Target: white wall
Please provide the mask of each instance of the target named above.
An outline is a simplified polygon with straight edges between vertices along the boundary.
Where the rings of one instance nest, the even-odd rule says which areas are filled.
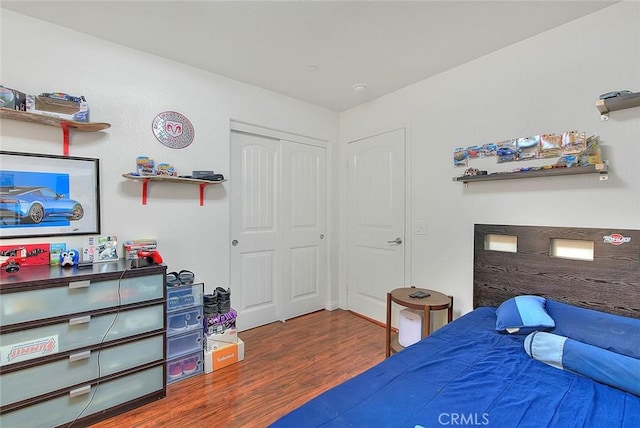
[[[229,119],[233,119],[334,142],[340,140],[340,150],[331,151],[333,173],[339,178],[330,183],[334,196],[346,186],[345,155],[347,142],[402,126],[408,128],[409,148],[408,167],[411,194],[407,204],[412,222],[424,220],[428,225],[428,235],[408,236],[412,283],[452,293],[456,299],[456,316],[472,308],[472,232],[474,223],[493,223],[640,228],[640,122],[638,108],[613,113],[609,122],[602,123],[594,106],[598,94],[617,89],[640,90],[640,4],[630,0],[507,48],[344,113],[340,114],[248,85],[107,42],[2,9],[0,83],[31,93],[58,91],[86,95],[91,106],[92,120],[112,123],[111,129],[101,133],[71,133],[71,155],[101,158],[103,233],[116,233],[121,240],[145,237],[157,238],[170,270],[193,269],[209,288],[229,283],[229,190],[231,183],[207,187],[205,206],[199,207],[197,187],[151,183],[148,206],[140,205],[141,184],[121,178],[121,173],[133,171],[138,154],[173,163],[183,174],[195,169],[214,169],[229,176]],[[466,188],[450,179],[463,171],[452,167],[452,150],[456,147],[577,128],[601,136],[611,167],[610,180],[601,183],[592,175],[476,183]],[[3,150],[61,154],[61,132],[57,128],[2,119],[0,132]],[[335,207],[346,207],[346,192],[339,192],[339,201],[331,200],[329,241],[332,285],[329,300],[335,301],[340,283],[340,305],[346,307],[346,268],[345,213]],[[157,114],[170,109],[187,115],[195,127],[195,141],[187,149],[175,150],[162,146],[151,133],[151,122]],[[43,239],[79,245],[80,238]],[[42,242],[43,238],[19,241]]]
[[[190,174],[192,170],[212,169],[229,177],[229,120],[233,119],[335,143],[338,139],[338,114],[329,110],[157,57],[126,48],[2,9],[2,59],[0,84],[32,94],[55,91],[85,95],[90,105],[92,121],[111,123],[111,128],[101,133],[71,133],[71,156],[99,157],[101,170],[102,234],[116,234],[121,241],[138,238],[156,238],[169,270],[191,269],[208,289],[229,285],[229,190],[232,180],[222,185],[208,186],[205,191],[205,206],[199,206],[197,185],[149,183],[148,205],[141,205],[141,184],[121,177],[123,173],[135,171],[135,157],[142,155],[173,164],[180,174]],[[2,150],[62,155],[61,131],[53,127],[2,119]],[[195,141],[185,149],[170,149],[158,142],[150,130],[156,114],[169,110],[180,112],[189,118],[195,129]],[[70,245],[81,245],[82,237],[21,239],[20,242],[66,242]],[[336,221],[335,215],[329,217],[329,240]],[[329,295],[329,301],[337,301],[335,285]],[[337,266],[337,251],[333,250],[330,263]],[[331,282],[337,285],[337,274],[331,274]],[[328,243],[337,249],[337,239]]]
[[[340,119],[341,165],[345,165],[346,143],[401,126],[408,126],[409,144],[408,166],[411,195],[408,205],[413,231],[416,221],[427,221],[428,234],[410,236],[411,283],[452,294],[455,299],[455,316],[472,310],[473,227],[476,223],[629,228],[640,228],[640,107],[613,113],[609,122],[601,122],[594,104],[599,94],[618,89],[640,90],[640,2],[624,2],[519,43],[341,114]],[[605,158],[610,161],[609,181],[598,181],[597,175],[589,175],[482,182],[470,184],[467,188],[451,179],[464,171],[453,167],[452,156],[454,148],[552,132],[558,133],[572,128],[601,136]],[[340,266],[341,304],[345,305],[345,264]],[[492,171],[500,170],[495,160],[483,166]],[[347,212],[340,213],[342,233]],[[346,193],[340,195],[341,206],[346,206]],[[346,246],[343,240],[340,251],[345,254]],[[341,179],[346,180],[346,172],[341,170]],[[509,162],[508,168],[520,166]]]

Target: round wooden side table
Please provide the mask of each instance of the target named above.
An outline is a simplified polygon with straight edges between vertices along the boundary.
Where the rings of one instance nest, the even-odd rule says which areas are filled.
[[[395,289],[387,293],[386,335],[386,357],[403,349],[398,340],[398,334],[391,331],[391,316],[392,302],[405,307],[424,311],[424,328],[422,338],[427,337],[430,333],[430,311],[448,309],[448,322],[452,322],[453,310],[453,297],[441,293],[433,290],[413,287],[404,287]],[[415,298],[408,296],[417,291],[422,291],[430,294],[430,296],[423,298]]]

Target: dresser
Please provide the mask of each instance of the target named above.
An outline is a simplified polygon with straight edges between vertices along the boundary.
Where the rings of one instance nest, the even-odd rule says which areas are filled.
[[[166,309],[165,266],[158,265],[129,270],[124,260],[117,262],[96,264],[91,268],[83,269],[42,266],[24,268],[13,274],[2,273],[0,280],[0,427],[24,427],[84,426],[164,397],[166,393],[165,371],[166,349]]]

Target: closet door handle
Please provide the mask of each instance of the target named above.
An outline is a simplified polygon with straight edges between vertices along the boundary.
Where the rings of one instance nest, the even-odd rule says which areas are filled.
[[[394,240],[390,241],[387,241],[387,243],[391,244],[395,244],[399,245],[402,244],[403,241],[402,238],[399,237]]]

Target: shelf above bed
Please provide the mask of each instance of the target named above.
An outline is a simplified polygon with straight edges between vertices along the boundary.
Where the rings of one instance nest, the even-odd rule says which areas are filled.
[[[471,182],[516,179],[539,177],[561,176],[568,175],[591,174],[600,174],[600,180],[608,180],[608,167],[606,163],[594,165],[563,168],[555,168],[530,171],[512,172],[494,173],[486,175],[466,176],[454,177],[452,181],[461,182],[466,184]]]
[[[605,121],[609,119],[609,113],[615,111],[636,107],[640,107],[640,92],[636,93],[633,93],[606,99],[598,99],[596,102],[596,107],[601,115],[601,120]]]

